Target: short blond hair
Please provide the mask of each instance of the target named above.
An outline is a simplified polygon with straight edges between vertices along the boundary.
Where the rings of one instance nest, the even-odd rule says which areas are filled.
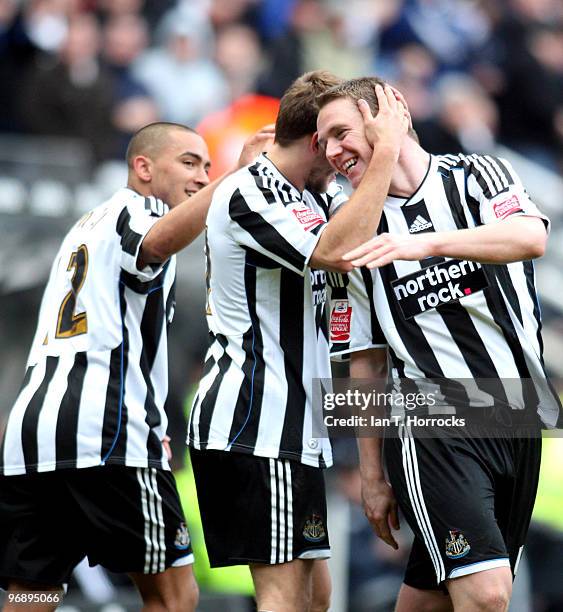
[[[342,81],[338,84],[322,92],[319,96],[317,102],[319,110],[330,102],[337,99],[344,98],[348,98],[355,102],[363,98],[368,104],[373,115],[376,116],[379,110],[379,106],[375,90],[376,85],[386,86],[386,82],[378,77],[374,76],[372,77],[363,77]],[[417,142],[419,141],[418,136],[413,128],[409,126],[408,135]]]

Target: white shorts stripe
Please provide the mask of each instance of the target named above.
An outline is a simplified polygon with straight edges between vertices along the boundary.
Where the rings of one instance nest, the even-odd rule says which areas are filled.
[[[141,500],[144,519],[144,536],[146,545],[145,558],[144,573],[148,573],[150,569],[151,551],[150,526],[150,519],[149,515],[146,491],[142,475],[142,469],[137,467],[136,473],[140,488],[141,494]]]
[[[517,573],[521,559],[524,549],[524,545],[521,545],[519,549],[516,561],[515,560],[514,573],[513,571],[514,577],[515,577]]]
[[[159,527],[157,519],[155,494],[150,483],[150,476],[146,468],[142,468],[142,472],[145,485],[148,495],[148,506],[150,521],[151,556],[150,573],[156,573],[158,569],[159,537],[158,531]]]
[[[289,561],[293,560],[293,510],[292,487],[291,469],[289,460],[285,460],[284,463],[287,491],[287,530],[288,534],[287,545],[287,560]]]
[[[412,476],[411,459],[409,448],[409,442],[405,434],[404,424],[399,425],[399,431],[402,447],[403,467],[409,496],[415,517],[420,528],[426,545],[428,550],[437,576],[438,576],[438,565],[434,549],[428,545],[428,536],[426,527],[418,504],[418,500],[414,493],[414,484]]]
[[[157,472],[156,468],[151,468],[151,476],[152,484],[156,499],[156,509],[159,531],[159,546],[158,571],[161,572],[165,571],[166,567],[166,553],[165,530],[162,505],[162,498],[158,490],[157,479]]]
[[[286,537],[285,506],[286,498],[284,480],[284,469],[283,462],[279,460],[276,460],[280,495],[279,514],[279,523],[280,527],[279,532],[279,549],[278,562],[282,563],[286,561],[285,555],[286,547],[285,545]]]
[[[399,428],[403,453],[403,465],[409,496],[414,513],[435,570],[438,584],[445,579],[445,572],[443,562],[432,529],[425,505],[421,490],[414,442],[409,432],[402,423]]]
[[[271,554],[270,563],[274,565],[277,561],[277,506],[276,475],[275,460],[271,458],[269,459],[270,471],[271,504]]]
[[[434,548],[437,557],[440,570],[438,576],[438,582],[445,580],[445,569],[443,561],[431,524],[425,503],[421,487],[415,443],[409,426],[407,430],[410,442],[412,452],[416,490],[419,497],[421,507],[428,529],[430,536],[430,540]]]

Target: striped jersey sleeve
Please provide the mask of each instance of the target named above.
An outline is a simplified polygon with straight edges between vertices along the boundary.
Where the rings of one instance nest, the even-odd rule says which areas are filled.
[[[349,357],[349,353],[374,348],[383,348],[388,346],[376,313],[373,294],[373,275],[367,268],[361,268],[344,275],[328,273],[328,282],[330,289],[330,319],[329,323],[331,360],[338,361]]]
[[[518,176],[511,165],[506,159],[490,155],[482,155],[474,154],[469,156],[461,155],[446,155],[441,157],[441,162],[451,166],[463,165],[467,174],[467,179],[466,183],[468,204],[477,225],[495,223],[514,216],[531,216],[541,218],[549,232],[549,219],[541,212],[530,198]]]
[[[244,247],[248,247],[281,265],[303,276],[307,270],[307,265],[326,223],[320,215],[304,204],[302,200],[291,193],[285,202],[280,195],[280,190],[273,187],[267,177],[257,176],[254,181],[248,181],[238,187],[231,195],[228,207],[228,213],[232,222],[229,227],[235,242]]]
[[[148,264],[141,270],[136,266],[142,244],[145,237],[154,224],[168,211],[168,207],[160,200],[153,196],[145,197],[143,206],[137,200],[144,197],[138,195],[133,199],[129,199],[127,204],[122,210],[117,219],[116,230],[120,237],[121,253],[121,266],[126,272],[135,276],[142,282],[151,281],[161,273],[165,262],[160,263]]]
[[[349,274],[327,273],[327,282],[330,297],[329,306],[329,335],[331,360],[337,361],[346,360],[351,352],[373,348],[381,348],[386,346],[386,340],[376,315],[373,296],[373,284],[371,272],[365,268],[352,270]],[[348,202],[348,197],[338,183],[332,182],[325,195],[327,202],[329,218],[334,215]]]

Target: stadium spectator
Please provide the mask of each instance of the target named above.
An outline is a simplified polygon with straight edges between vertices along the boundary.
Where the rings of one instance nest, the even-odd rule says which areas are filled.
[[[165,120],[196,125],[207,114],[224,106],[229,101],[227,84],[221,72],[211,59],[212,38],[208,23],[204,18],[198,18],[196,11],[184,11],[176,10],[165,16],[161,30],[163,41],[159,46],[146,50],[136,61],[133,68],[133,74],[146,87],[157,104],[161,117]]]
[[[3,526],[0,536],[0,584],[10,592],[52,591],[59,599],[73,569],[84,557],[113,571],[129,573],[148,609],[195,610],[198,594],[191,567],[193,555],[181,505],[168,461],[167,420],[163,408],[167,393],[167,336],[175,305],[175,253],[191,242],[202,231],[211,195],[218,181],[209,186],[207,145],[195,131],[178,124],[157,123],[145,127],[134,136],[127,151],[128,181],[113,197],[82,217],[64,238],[44,294],[24,382],[8,419],[0,449],[0,520]],[[252,160],[270,134],[267,130],[248,141],[239,164]],[[34,604],[34,610],[55,610],[56,603]],[[19,603],[8,600],[4,610],[20,609]]]
[[[102,56],[103,62],[113,76],[113,110],[111,120],[116,131],[115,149],[111,152],[111,156],[122,160],[131,136],[144,125],[160,120],[158,107],[143,84],[138,81],[132,73],[132,66],[137,57],[146,49],[148,42],[148,31],[145,19],[139,14],[122,14],[109,17],[103,27],[103,39]]]
[[[495,39],[499,48],[499,61],[504,77],[503,86],[497,95],[501,121],[501,138],[508,145],[557,171],[563,162],[563,131],[560,126],[563,111],[563,20],[561,10],[550,0],[541,0],[530,3],[514,0],[508,4],[511,9],[497,25],[495,32]]]
[[[137,15],[141,14],[145,0],[95,0],[95,6],[103,21],[116,17],[130,15]]]
[[[75,137],[81,137],[90,144],[98,161],[105,159],[112,154],[115,141],[115,131],[109,118],[112,114],[114,95],[114,81],[111,74],[100,63],[98,56],[101,43],[101,32],[93,14],[84,13],[72,17],[68,24],[68,33],[54,61],[46,58],[38,62],[28,74],[20,92],[19,104],[22,120],[30,131],[36,134]]]
[[[215,58],[216,63],[222,70],[229,88],[229,98],[233,101],[245,94],[253,92],[257,77],[262,68],[261,49],[259,40],[255,32],[247,26],[236,24],[223,27],[217,35]]]
[[[338,352],[352,352],[350,370],[351,378],[386,381],[388,349],[391,355],[393,380],[401,391],[409,387],[429,398],[445,397],[411,411],[422,419],[452,408],[467,420],[467,428],[414,426],[402,412],[397,427],[387,427],[383,448],[392,489],[383,474],[381,437],[359,437],[364,509],[377,534],[393,548],[398,547],[390,528],[398,529],[397,502],[416,536],[396,608],[398,612],[427,609],[480,611],[507,610],[514,576],[525,542],[537,488],[541,448],[541,427],[560,428],[563,423],[560,400],[547,382],[542,356],[541,325],[530,260],[544,254],[548,221],[532,202],[508,162],[491,156],[461,155],[429,156],[412,132],[403,141],[376,237],[346,255],[345,260],[374,271],[355,275],[357,285],[349,284],[351,345]],[[363,131],[363,119],[356,106],[358,99],[368,100],[377,117],[382,110],[372,91],[381,81],[373,77],[348,81],[321,96],[318,124],[319,141],[332,165],[357,187],[372,161],[372,150]],[[452,399],[445,379],[491,379],[499,384],[477,389],[461,387],[461,399]],[[503,417],[513,426],[499,430]],[[448,271],[461,282],[453,284]],[[440,590],[445,585],[449,598]]]
[[[137,14],[116,15],[108,19],[103,26],[103,34],[102,57],[106,65],[114,72],[117,79],[118,97],[123,98],[139,94],[147,95],[147,90],[131,75],[131,65],[147,47],[149,39],[147,24],[143,17]]]
[[[335,73],[351,76],[357,76],[368,71],[370,54],[365,52],[365,47],[359,44],[359,38],[351,36],[346,28],[345,12],[336,7],[318,0],[297,0],[291,10],[288,29],[280,36],[269,43],[267,51],[269,58],[269,62],[257,85],[258,92],[269,96],[280,97],[294,79],[301,73],[330,66]],[[370,24],[369,12],[363,23]]]
[[[288,28],[282,35],[272,40],[266,48],[269,62],[264,73],[260,78],[257,85],[258,93],[280,98],[295,79],[306,70],[306,41],[310,33],[316,30],[323,30],[327,24],[327,12],[325,6],[318,0],[296,0],[291,10]]]
[[[423,122],[413,112],[413,122],[422,145],[429,153],[445,154],[450,151],[479,152],[494,152],[497,145],[496,138],[498,127],[498,113],[495,104],[476,80],[463,73],[449,73],[438,79],[433,89],[434,94],[430,96],[433,102],[433,113]],[[403,83],[399,82],[399,89]]]
[[[16,132],[22,130],[21,119],[17,110],[16,98],[13,93],[21,88],[22,75],[28,70],[39,50],[27,33],[22,13],[16,0],[0,0],[0,81],[6,85],[0,89],[0,130],[4,132]]]
[[[254,6],[260,3],[255,0],[210,0],[208,12],[209,20],[216,32],[228,26],[238,23],[248,25]]]
[[[460,0],[452,2],[448,0],[410,0],[392,4],[399,10],[388,16],[379,41],[381,53],[387,57],[392,56],[406,44],[421,44],[435,56],[441,69],[452,69],[459,70],[466,69],[472,63],[473,57],[488,40],[490,23],[487,16],[476,3]]]

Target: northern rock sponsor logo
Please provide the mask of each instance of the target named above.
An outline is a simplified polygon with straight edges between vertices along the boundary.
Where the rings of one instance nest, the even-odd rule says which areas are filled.
[[[445,262],[434,265],[400,278],[392,282],[394,293],[402,312],[407,319],[444,304],[458,301],[462,298],[484,289],[488,284],[482,267],[480,263],[461,260],[450,260]]]

